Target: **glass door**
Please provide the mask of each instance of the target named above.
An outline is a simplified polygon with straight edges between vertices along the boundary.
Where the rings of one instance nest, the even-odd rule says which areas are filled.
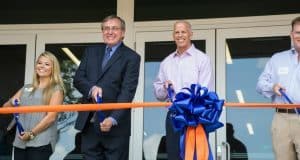
[[[172,31],[163,31],[161,32],[145,32],[137,33],[136,38],[136,46],[137,52],[141,54],[142,59],[141,70],[140,77],[139,85],[140,85],[137,96],[140,96],[137,98],[146,102],[152,102],[157,101],[154,96],[153,89],[153,85],[152,85],[158,71],[160,63],[166,56],[177,49],[172,37]],[[157,159],[163,160],[167,157],[165,145],[165,120],[167,112],[167,108],[162,106],[161,108],[151,108],[137,109],[136,111],[138,116],[134,120],[135,125],[134,144],[133,152],[136,153],[134,159],[140,160],[142,156],[144,160]],[[215,30],[193,30],[193,43],[196,47],[209,55],[213,64],[215,64],[214,58],[215,58]],[[214,149],[215,135],[211,133],[210,140],[212,149]]]
[[[0,53],[1,57],[0,68],[1,79],[0,82],[0,107],[11,97],[26,83],[31,83],[34,64],[35,44],[35,34],[24,35],[20,35],[0,34]],[[15,131],[14,129],[7,131],[7,127],[12,119],[12,115],[6,114],[8,115],[0,115],[0,159],[7,160],[11,159],[12,147],[12,142],[14,139]]]
[[[290,37],[289,39],[290,26],[274,26],[270,27],[257,27],[249,28],[227,29],[217,29],[217,63],[216,78],[217,90],[220,96],[225,98],[227,102],[237,102],[241,103],[254,102],[270,102],[270,100],[265,98],[257,93],[255,89],[258,78],[263,70],[268,59],[275,53],[283,50],[290,49]],[[224,123],[226,123],[226,127],[221,128],[218,132],[217,136],[218,152],[218,157],[223,160],[228,159],[271,160],[275,159],[272,149],[271,135],[270,128],[274,109],[258,108],[254,109],[244,108],[237,108],[225,107],[221,118]]]
[[[98,33],[64,33],[38,34],[37,38],[37,42],[36,57],[44,51],[49,51],[53,53],[58,59],[61,68],[62,76],[66,89],[66,93],[64,103],[67,104],[73,104],[78,103],[79,99],[81,98],[81,94],[73,87],[73,78],[82,57],[85,49],[87,46],[102,43],[102,36],[100,32]],[[77,117],[77,112],[64,112],[59,115],[58,122],[58,128],[60,135],[55,151],[50,160],[61,159],[67,152],[66,151],[71,152],[63,159],[68,160],[83,159],[80,150],[80,135],[77,130],[73,129],[74,124]],[[71,145],[65,145],[70,143],[74,143],[74,140],[76,145],[75,149],[72,149]]]

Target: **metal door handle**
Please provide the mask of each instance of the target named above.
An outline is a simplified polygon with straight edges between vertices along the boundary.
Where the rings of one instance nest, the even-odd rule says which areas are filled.
[[[226,160],[230,160],[231,159],[230,154],[230,144],[227,142],[222,142],[221,145],[217,146],[217,160],[225,160],[223,159],[222,158],[222,157],[226,157]],[[221,156],[224,155],[226,156]],[[225,150],[225,154],[224,152]]]
[[[230,149],[231,151],[230,144],[227,142],[223,142],[225,145],[227,149],[227,160],[231,160]]]

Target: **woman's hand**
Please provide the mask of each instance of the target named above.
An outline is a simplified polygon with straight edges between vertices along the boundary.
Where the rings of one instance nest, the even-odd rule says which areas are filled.
[[[21,135],[17,136],[22,140],[25,141],[33,140],[35,138],[35,134],[31,131],[28,132],[27,130],[26,132],[22,132]]]
[[[31,139],[30,134],[30,132],[22,132],[20,136],[20,133],[18,136],[21,140],[26,141],[32,140]]]
[[[16,106],[20,104],[20,99],[15,97],[13,97],[12,96],[11,101],[12,106]]]

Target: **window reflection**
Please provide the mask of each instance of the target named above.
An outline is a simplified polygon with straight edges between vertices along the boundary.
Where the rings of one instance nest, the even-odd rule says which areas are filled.
[[[230,55],[232,63],[226,63],[226,100],[229,102],[269,102],[269,100],[264,98],[255,91],[257,80],[265,65],[268,59],[276,52],[282,51],[290,48],[290,40],[288,36],[279,36],[277,37],[265,37],[245,38],[227,39],[226,41],[228,48],[226,55]],[[248,155],[248,159],[257,160],[257,159],[272,160],[274,159],[271,139],[270,128],[274,110],[270,109],[242,109],[226,108],[227,119],[227,123],[231,123],[234,128],[234,133],[235,137],[245,144],[248,154],[231,150],[231,159],[238,159],[245,158],[245,155]],[[227,135],[230,134],[230,128],[227,128]],[[230,146],[231,149],[237,148],[239,146]],[[260,145],[256,145],[258,141]],[[235,145],[234,143],[229,145]]]
[[[85,48],[90,45],[95,45],[95,43],[91,43],[87,44],[46,44],[46,50],[51,52],[56,56],[60,63],[61,70],[63,79],[66,89],[66,94],[64,102],[68,104],[71,104],[78,103],[79,99],[81,98],[81,94],[73,87],[73,78],[84,52]]]
[[[63,80],[65,85],[66,91],[64,103],[69,104],[73,104],[80,103],[80,99],[82,96],[73,85],[73,78],[78,67],[81,59],[84,53],[86,47],[91,45],[100,44],[98,43],[84,43],[82,44],[46,44],[46,50],[52,52],[57,58],[60,63],[61,71]],[[80,145],[81,147],[81,143],[80,132],[78,135],[76,130],[74,130],[72,126],[73,126],[77,117],[77,112],[64,112],[59,115],[58,122],[58,129],[60,133],[60,139],[57,145],[63,145],[75,141],[75,149],[69,151],[71,152],[63,159],[68,160],[83,159],[81,152]],[[68,147],[61,147],[67,149]]]
[[[24,85],[25,74],[26,52],[26,45],[0,45],[0,56],[1,54],[0,71],[1,76],[0,85],[0,106],[1,106]],[[2,115],[1,113],[0,118],[0,160],[7,160],[11,159],[12,145],[15,135],[15,129],[11,130],[7,133],[6,129],[9,123],[13,118],[11,114]]]

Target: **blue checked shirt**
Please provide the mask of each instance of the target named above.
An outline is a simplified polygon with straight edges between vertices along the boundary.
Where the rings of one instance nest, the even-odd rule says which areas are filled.
[[[278,96],[274,93],[272,88],[274,84],[278,83],[286,89],[286,93],[293,103],[300,104],[300,64],[298,61],[298,53],[293,47],[292,49],[284,51],[274,54],[271,58],[267,63],[264,70],[260,76],[258,80],[257,86],[256,88],[257,92],[269,98],[271,97],[273,103],[289,103],[282,97]]]

